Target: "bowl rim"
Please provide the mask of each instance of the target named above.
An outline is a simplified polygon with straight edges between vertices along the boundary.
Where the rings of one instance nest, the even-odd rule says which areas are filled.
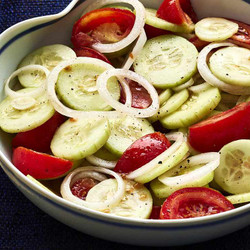
[[[210,225],[221,223],[230,219],[235,219],[244,215],[250,213],[250,203],[228,211],[217,214],[200,217],[184,219],[156,220],[158,219],[146,219],[128,218],[101,212],[75,204],[60,197],[53,193],[48,191],[28,178],[18,170],[4,154],[0,149],[0,164],[3,169],[11,175],[14,175],[18,182],[43,199],[54,204],[55,205],[67,210],[72,213],[85,217],[107,223],[123,225],[124,226],[129,224],[132,227],[161,229],[165,228],[178,229],[188,227]],[[24,28],[32,23],[32,27],[38,29],[44,24],[48,25],[58,21],[71,11],[75,7],[80,4],[86,4],[92,0],[83,1],[85,0],[72,0],[64,10],[57,14],[37,17],[20,22],[12,26],[0,34],[0,41],[5,39],[9,40],[0,48],[0,53],[6,49],[9,42],[11,44],[13,39],[18,39],[20,35],[25,35],[25,30],[16,35],[16,30]],[[10,36],[13,32],[14,35]]]

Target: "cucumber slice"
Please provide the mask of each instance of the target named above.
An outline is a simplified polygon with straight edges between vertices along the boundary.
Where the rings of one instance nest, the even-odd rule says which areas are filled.
[[[162,92],[161,93],[159,96],[159,101],[160,105],[161,105],[167,101],[172,95],[172,91],[169,89],[167,89]]]
[[[124,180],[126,185],[126,189],[125,194],[121,201],[114,207],[112,207],[102,212],[113,214],[119,216],[133,218],[145,219],[149,218],[152,210],[153,202],[152,197],[148,189],[142,185],[140,185],[134,181]],[[100,202],[104,201],[108,199],[114,195],[117,189],[117,181],[113,179],[108,179],[103,181],[91,188],[87,195],[86,200],[88,202]]]
[[[195,93],[191,95],[187,101],[175,112],[161,119],[160,120],[161,123],[163,127],[170,129],[177,129],[183,127],[187,127],[199,121],[204,117],[208,115],[218,104],[220,102],[221,96],[219,91],[218,88],[214,88],[212,87],[202,92],[195,94]]]
[[[217,41],[222,41],[227,39],[234,35],[238,30],[238,24],[236,23],[223,18],[205,18],[195,24],[195,33],[201,40],[210,42]]]
[[[227,199],[233,204],[238,204],[250,202],[250,193],[243,193],[245,194],[240,194],[236,195],[226,196]]]
[[[221,155],[219,167],[215,171],[215,177],[214,179],[219,186],[224,190],[232,194],[238,194],[250,192],[250,184],[249,186],[250,180],[250,140],[238,140],[230,143],[224,146],[220,151]]]
[[[167,30],[174,32],[190,33],[194,30],[194,26],[193,24],[189,25],[185,24],[181,25],[179,25],[172,23],[166,21],[156,16],[157,10],[148,8],[145,8],[146,12],[146,24],[147,24],[156,28]]]
[[[151,39],[147,41],[144,47],[139,54],[136,59],[134,63],[134,68],[135,72],[147,79],[151,83],[156,87],[164,89],[174,87],[179,85],[189,80],[196,72],[196,61],[198,54],[196,47],[191,43],[185,39],[181,37],[173,35],[164,35]]]
[[[106,148],[111,152],[116,155],[121,156],[128,147],[134,142],[138,139],[147,134],[153,133],[155,131],[154,130],[151,124],[145,119],[134,118],[129,116],[125,116],[124,118],[118,119],[110,119],[111,133],[109,138],[105,145]]]
[[[51,142],[51,149],[54,155],[63,158],[71,160],[79,160],[93,154],[101,148],[106,142],[109,137],[110,133],[110,129],[109,125],[108,120],[104,119],[91,119],[93,120],[81,119],[76,120],[72,119],[69,119],[59,127],[54,136]]]
[[[250,50],[245,48],[235,47],[227,47],[217,51],[210,57],[209,62],[210,68],[212,72],[216,77],[225,82],[233,85],[246,86],[250,87]]]
[[[39,186],[51,193],[54,193],[52,191],[45,186],[40,182],[31,176],[29,175],[26,176],[26,177],[35,183]]]
[[[174,112],[188,99],[189,95],[189,94],[188,90],[185,89],[177,93],[170,97],[170,99],[166,101],[155,115],[147,119],[152,123]]]
[[[101,159],[108,161],[115,161],[119,159],[119,157],[115,155],[110,152],[104,147],[101,148],[93,155]]]
[[[15,109],[13,103],[15,103],[15,99],[11,99],[10,97],[6,97],[0,104],[0,126],[3,131],[10,133],[16,133],[28,131],[33,129],[43,124],[53,116],[55,111],[53,107],[50,103],[47,96],[46,92],[33,100],[35,100],[34,105],[28,108],[23,110]],[[30,92],[35,89],[29,88],[25,88],[27,89],[22,89],[16,92],[25,93]]]
[[[197,180],[193,180],[193,182],[185,185],[175,186],[168,186],[164,184],[157,179],[153,180],[150,184],[150,186],[155,196],[159,198],[165,198],[169,196],[174,192],[180,189],[188,187],[201,187],[206,186],[209,182],[213,180],[214,176],[214,175],[213,171],[202,178]],[[177,175],[183,174],[185,173],[180,173]],[[173,173],[172,168],[170,171]],[[191,171],[194,169],[190,170]]]
[[[143,175],[136,178],[135,179],[136,182],[142,183],[146,183],[151,181],[164,173],[170,169],[174,167],[181,162],[189,150],[187,143],[183,143],[174,154],[170,155],[167,159],[162,162],[159,162],[154,168],[154,169],[147,173],[146,173]]]
[[[56,90],[58,95],[63,102],[72,109],[88,111],[93,110],[97,111],[104,110],[110,110],[112,109],[102,98],[99,94],[96,85],[96,80],[100,74],[108,69],[112,68],[108,63],[106,67],[99,66],[89,63],[90,64],[77,64],[67,67],[60,72],[56,85]],[[115,100],[119,100],[120,96],[120,87],[115,77],[109,79],[108,88],[112,96]]]
[[[60,44],[55,44],[53,45],[45,46],[38,49],[27,55],[21,62],[18,67],[19,68],[23,67],[24,66],[32,64],[36,64],[41,65],[45,67],[50,71],[61,62],[67,60],[73,59],[77,57],[74,51],[70,48],[64,45]],[[45,80],[45,76],[38,71],[26,71],[18,75],[19,80],[22,86],[27,87],[36,87],[40,85]]]

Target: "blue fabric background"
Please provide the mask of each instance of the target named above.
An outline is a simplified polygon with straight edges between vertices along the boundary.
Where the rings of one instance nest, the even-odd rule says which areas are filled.
[[[132,250],[141,248],[109,242],[94,238],[76,231],[60,223],[44,213],[36,207],[19,192],[9,180],[0,168],[0,249],[91,249],[128,249]],[[0,33],[12,25],[20,21],[37,16],[57,13],[66,7],[70,0],[0,0]],[[222,238],[203,243],[185,247],[169,248],[170,249],[250,249],[250,226],[244,229]]]

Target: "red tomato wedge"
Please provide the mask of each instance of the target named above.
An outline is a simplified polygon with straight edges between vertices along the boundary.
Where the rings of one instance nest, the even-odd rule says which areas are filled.
[[[190,24],[193,22],[197,22],[197,17],[192,7],[190,0],[164,0],[157,11],[157,17],[158,17],[172,23],[180,25],[186,23],[186,24]]]
[[[46,122],[42,125],[32,130],[25,132],[18,133],[13,139],[12,141],[12,145],[13,147],[17,147],[22,146],[39,152],[43,152],[45,153],[50,152],[50,144],[54,134],[56,130],[66,119],[65,117],[58,113],[55,113],[52,118],[51,118]]]
[[[136,82],[129,79],[126,79],[127,83],[128,82],[132,95],[132,107],[137,108],[143,109],[148,107],[151,105],[152,101],[150,95],[145,88],[140,85]],[[121,87],[121,91],[120,102],[124,104],[126,100],[126,96],[124,91]]]
[[[109,60],[101,53],[100,52],[88,47],[83,47],[81,48],[75,48],[74,50],[78,58],[79,57],[87,57],[96,58],[108,63],[111,64]]]
[[[73,45],[77,48],[85,46],[84,44],[84,40],[88,40],[88,43],[100,42],[105,44],[108,43],[114,43],[119,41],[126,37],[129,34],[133,27],[135,19],[135,15],[131,11],[123,9],[111,8],[104,8],[91,11],[80,18],[74,25],[72,33],[72,41]]]
[[[170,195],[163,204],[161,209],[160,216],[161,219],[181,219],[199,217],[215,214],[234,209],[234,207],[230,201],[226,199],[223,195],[216,191],[208,188],[202,187],[184,188],[177,191]]]
[[[48,179],[55,178],[59,177],[67,172],[72,168],[73,164],[71,161],[52,156],[47,154],[41,153],[23,147],[19,147],[14,149],[12,157],[12,162],[18,170],[19,170],[25,175],[30,175],[36,179]]]
[[[76,181],[71,187],[71,191],[73,195],[83,200],[85,200],[85,199],[87,195],[89,190],[97,184],[99,183],[98,181],[92,178],[88,177],[89,178],[83,178]]]
[[[161,35],[172,34],[172,32],[168,31],[153,27],[153,26],[146,24],[145,24],[144,28],[148,39],[150,39]]]
[[[249,25],[245,23],[229,19],[232,21],[238,24],[239,26],[238,32],[235,34],[229,39],[228,40],[233,43],[234,43],[239,46],[248,48],[249,50],[250,48],[250,25]]]
[[[171,145],[167,138],[166,139],[165,135],[159,132],[154,132],[156,133],[149,134],[144,136],[137,140],[126,150],[118,161],[114,169],[114,171],[121,173],[128,173],[135,170],[139,168],[147,163],[166,150]]]
[[[151,214],[149,218],[150,219],[160,219],[160,216],[161,206],[153,206]]]
[[[218,151],[225,145],[235,140],[244,139],[250,139],[250,102],[246,103],[242,103],[229,110],[226,111],[201,122],[191,126],[189,130],[188,140],[191,146],[196,150],[200,152],[209,152]]]
[[[196,35],[188,40],[196,47],[198,51],[200,51],[206,46],[210,43],[209,42],[200,40]]]

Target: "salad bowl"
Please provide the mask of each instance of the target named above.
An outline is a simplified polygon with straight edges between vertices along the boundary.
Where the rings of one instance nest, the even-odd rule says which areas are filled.
[[[134,219],[124,218],[106,214],[73,204],[46,190],[29,179],[16,169],[11,162],[11,136],[1,131],[0,132],[0,157],[1,167],[10,179],[20,191],[38,207],[53,217],[65,224],[82,232],[104,239],[128,244],[150,246],[168,246],[189,244],[204,241],[222,236],[244,227],[250,224],[250,204],[219,214],[197,218],[181,220],[156,220]],[[5,79],[14,71],[22,58],[30,52],[42,46],[58,43],[70,45],[70,36],[73,24],[80,16],[84,9],[91,1],[81,1],[73,0],[66,9],[56,15],[40,17],[25,21],[15,25],[4,32],[0,36],[0,62],[1,68],[0,81],[1,91],[0,98],[3,99],[4,95],[3,87]],[[250,22],[250,5],[241,0],[231,0],[229,5],[227,0],[215,0],[205,1],[193,0],[192,4],[199,18],[210,16],[215,16],[231,18],[248,23]],[[161,2],[161,0],[150,1],[148,0],[140,0],[146,7],[157,8]]]

